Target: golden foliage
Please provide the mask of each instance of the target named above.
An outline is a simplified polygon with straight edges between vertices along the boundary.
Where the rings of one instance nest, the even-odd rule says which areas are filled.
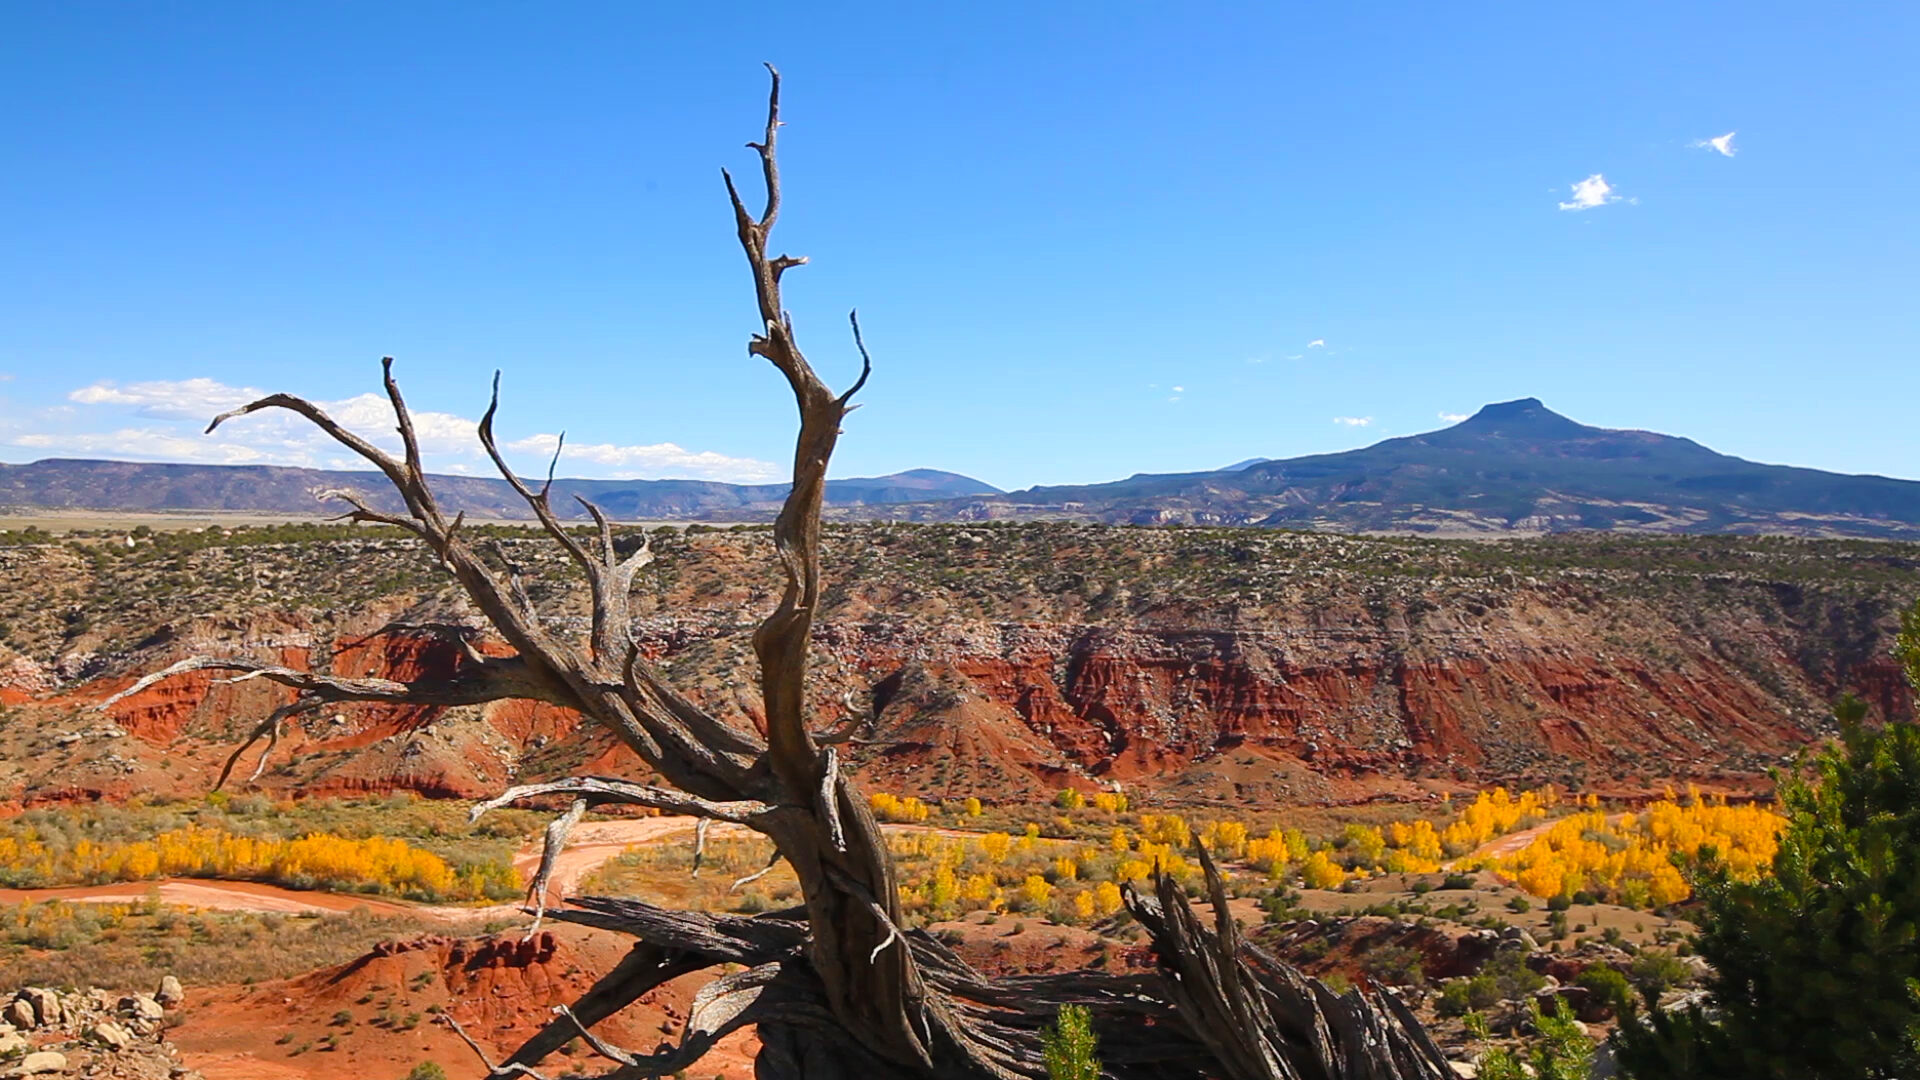
[[[478,900],[499,892],[502,885],[518,888],[518,874],[509,866],[479,863],[457,872],[439,856],[390,837],[349,838],[327,833],[312,833],[293,839],[244,836],[220,829],[191,825],[159,833],[152,840],[100,843],[84,837],[57,851],[32,835],[14,831],[0,835],[0,867],[48,884],[126,882],[168,877],[192,877],[273,882],[294,887],[355,891],[373,890],[426,899]]]
[[[1591,808],[1559,820],[1518,852],[1489,861],[1489,867],[1525,891],[1540,897],[1569,896],[1582,891],[1633,907],[1662,907],[1687,898],[1691,891],[1674,858],[1697,859],[1710,848],[1736,879],[1751,880],[1769,871],[1785,819],[1771,809],[1755,805],[1728,806],[1724,799],[1706,799],[1692,788],[1685,799],[1664,798],[1637,814],[1609,815]]]
[[[1332,889],[1338,887],[1345,882],[1348,876],[1347,872],[1330,858],[1325,849],[1312,851],[1301,865],[1301,877],[1307,887],[1317,889]]]
[[[917,796],[898,797],[885,792],[873,792],[868,799],[874,813],[883,821],[909,823],[925,822],[932,809]]]
[[[1484,791],[1439,835],[1445,854],[1456,856],[1464,855],[1500,836],[1529,826],[1544,818],[1547,811],[1557,804],[1556,792],[1550,787],[1522,792],[1516,799],[1502,786],[1489,791]]]

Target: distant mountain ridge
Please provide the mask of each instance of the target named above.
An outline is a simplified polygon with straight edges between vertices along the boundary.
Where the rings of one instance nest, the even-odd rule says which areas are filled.
[[[137,511],[240,511],[310,513],[325,509],[316,496],[327,489],[352,489],[379,509],[404,512],[404,506],[379,473],[275,466],[232,466],[48,459],[24,465],[0,465],[0,506]],[[574,495],[586,497],[617,519],[690,519],[774,513],[788,490],[787,484],[743,485],[697,480],[607,480],[563,478],[554,480],[552,506],[565,518],[586,518]],[[825,497],[829,506],[842,507],[999,495],[997,488],[958,474],[928,469],[916,469],[881,477],[830,480]],[[431,480],[442,509],[480,519],[530,519],[526,505],[502,479],[439,474]]]
[[[1141,475],[1103,484],[1037,487],[1000,496],[888,509],[888,515],[933,520],[1064,518],[1134,524],[1250,525],[1354,532],[1377,531],[1454,534],[1596,530],[1684,533],[1766,533],[1920,538],[1920,482],[1755,463],[1711,450],[1689,439],[1644,431],[1587,426],[1554,412],[1534,397],[1485,406],[1467,420],[1434,432],[1386,440],[1354,451],[1286,459],[1252,459],[1213,472]]]
[[[1245,525],[1334,531],[1488,535],[1586,530],[1668,533],[1741,533],[1920,538],[1920,482],[1750,462],[1673,435],[1587,426],[1554,412],[1534,397],[1488,405],[1453,426],[1345,452],[1284,459],[1250,458],[1215,471],[1140,475],[1109,483],[1038,487],[1008,493],[959,474],[922,469],[880,477],[829,481],[826,496],[829,516],[931,521],[1062,519],[1125,524]],[[142,510],[315,511],[320,490],[351,487],[383,510],[403,509],[379,474],[265,466],[178,465],[50,459],[26,465],[0,465],[0,506]],[[559,479],[554,482],[554,506],[571,518],[585,516],[572,496],[581,494],[619,519],[752,521],[772,518],[788,488],[784,484],[738,485],[707,481]],[[443,507],[477,518],[520,520],[530,516],[522,501],[499,479],[448,475],[433,480]]]

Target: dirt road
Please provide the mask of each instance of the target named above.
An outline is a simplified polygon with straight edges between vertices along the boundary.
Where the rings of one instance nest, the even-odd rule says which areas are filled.
[[[361,908],[377,913],[417,913],[419,906],[382,898],[312,891],[297,891],[260,883],[195,879],[164,879],[104,885],[37,889],[0,889],[0,903],[11,904],[60,900],[72,903],[139,903],[153,896],[168,905],[216,910],[270,912],[290,914],[345,913]]]
[[[1502,836],[1482,845],[1466,856],[1445,864],[1447,870],[1465,862],[1482,858],[1507,856],[1519,852],[1530,844],[1538,837],[1561,822],[1565,818],[1554,818],[1530,828]],[[1610,816],[1609,820],[1617,823],[1625,821],[1634,815],[1622,813]]]

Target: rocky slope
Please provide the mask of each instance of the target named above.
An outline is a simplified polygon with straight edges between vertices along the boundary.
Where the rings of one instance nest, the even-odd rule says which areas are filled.
[[[0,1077],[82,1077],[104,1080],[201,1080],[199,1073],[183,1063],[178,1050],[168,1037],[185,994],[178,980],[168,975],[156,994],[117,994],[94,988],[61,990],[37,986],[17,988],[0,1008]]]
[[[1853,689],[1886,714],[1911,704],[1886,652],[1899,609],[1920,593],[1920,545],[1783,539],[1578,537],[1485,543],[1240,531],[1031,524],[996,526],[859,525],[831,530],[816,679],[822,724],[852,708],[871,716],[877,740],[857,761],[870,783],[901,792],[1011,800],[1115,780],[1154,800],[1236,806],[1354,800],[1511,779],[1626,792],[1673,777],[1743,785],[1827,729],[1826,702]],[[228,653],[400,679],[464,663],[456,636],[474,633],[474,619],[408,540],[310,528],[31,542],[17,534],[0,548],[0,796],[13,802],[202,792],[229,751],[285,694],[269,685],[188,677],[152,688],[103,712],[92,707],[139,675],[190,654]],[[282,740],[259,783],[275,791],[348,792],[402,788],[467,797],[515,780],[572,771],[637,772],[627,753],[553,708],[502,702],[482,709],[408,711],[356,705],[320,713]],[[750,625],[776,594],[765,530],[659,532],[659,558],[640,583],[639,639],[693,695],[742,724],[752,724]],[[585,612],[574,575],[547,543],[509,530],[502,541],[558,627],[578,627]]]

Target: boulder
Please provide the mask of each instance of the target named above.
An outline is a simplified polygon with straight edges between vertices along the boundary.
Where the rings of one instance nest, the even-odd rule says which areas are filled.
[[[61,1022],[63,1012],[61,1002],[57,993],[51,989],[38,987],[27,987],[19,992],[18,998],[24,1000],[32,1007],[38,1025],[51,1025]]]
[[[137,994],[120,999],[119,1010],[121,1014],[138,1020],[157,1021],[164,1019],[166,1011],[155,997],[144,994]]]
[[[91,1040],[110,1050],[123,1050],[134,1042],[134,1036],[128,1029],[112,1021],[104,1020],[92,1025],[87,1034]]]
[[[31,1044],[17,1032],[9,1029],[0,1032],[0,1058],[8,1058],[22,1054],[31,1048]]]
[[[0,1016],[14,1027],[21,1030],[31,1030],[38,1026],[38,1019],[32,1004],[23,997],[17,997],[6,1005],[4,1010],[0,1010]]]
[[[180,981],[174,976],[170,974],[162,979],[154,998],[162,1006],[169,1009],[178,1007],[184,1003],[185,999],[184,989]]]
[[[64,1054],[54,1051],[38,1051],[28,1054],[6,1073],[7,1077],[14,1078],[64,1072],[69,1062]]]

